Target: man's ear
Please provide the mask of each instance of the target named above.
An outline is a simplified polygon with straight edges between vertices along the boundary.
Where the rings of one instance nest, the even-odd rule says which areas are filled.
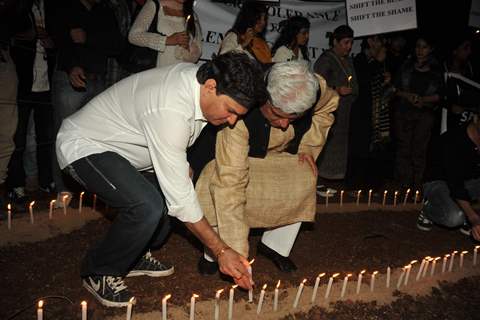
[[[212,92],[216,94],[216,81],[213,79],[207,79],[204,84],[204,86],[207,90],[208,92]]]

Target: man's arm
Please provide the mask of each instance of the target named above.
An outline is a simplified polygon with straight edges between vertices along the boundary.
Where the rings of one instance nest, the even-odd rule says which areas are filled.
[[[463,200],[459,199],[456,199],[456,200],[460,207],[462,209],[470,223],[472,227],[471,232],[472,230],[472,236],[473,236],[475,240],[480,241],[480,217],[479,215],[471,205],[470,201]]]

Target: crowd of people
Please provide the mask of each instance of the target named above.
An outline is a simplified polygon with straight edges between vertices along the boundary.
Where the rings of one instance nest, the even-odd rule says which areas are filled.
[[[267,6],[252,1],[244,3],[212,60],[199,63],[202,52],[202,29],[192,0],[7,0],[0,2],[0,104],[0,177],[3,213],[8,202],[16,213],[25,212],[30,199],[26,187],[26,168],[37,163],[39,191],[57,196],[56,206],[68,206],[77,186],[96,194],[118,213],[104,238],[86,253],[81,272],[84,287],[106,306],[126,306],[132,296],[122,279],[131,276],[169,276],[175,267],[154,257],[150,250],[162,245],[170,231],[170,216],[182,221],[206,248],[197,266],[203,276],[221,271],[245,289],[253,286],[248,239],[250,228],[265,228],[256,252],[270,259],[283,273],[298,269],[289,257],[302,223],[314,221],[317,195],[332,196],[337,191],[328,184],[340,180],[352,190],[390,186],[398,190],[421,190],[425,200],[416,227],[427,232],[434,224],[459,229],[479,242],[480,238],[480,216],[472,204],[480,197],[480,136],[478,75],[472,62],[474,36],[468,32],[459,33],[442,49],[428,36],[417,32],[415,39],[400,33],[362,37],[360,53],[352,54],[355,33],[347,24],[328,32],[329,45],[315,62],[308,55],[310,20],[301,16],[292,16],[279,23],[279,35],[271,45],[264,38],[268,21]],[[26,151],[33,126],[36,145],[34,152]],[[134,51],[149,61],[140,67],[140,56],[132,59]]]

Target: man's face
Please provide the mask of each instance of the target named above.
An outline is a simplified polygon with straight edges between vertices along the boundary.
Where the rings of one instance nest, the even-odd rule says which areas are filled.
[[[271,102],[267,102],[263,107],[262,105],[261,111],[264,116],[268,121],[272,127],[278,128],[284,130],[288,128],[289,124],[300,117],[300,115],[286,113],[280,109],[272,105]]]
[[[228,123],[231,126],[235,124],[239,117],[247,113],[248,109],[244,107],[230,97],[223,94],[217,95],[216,90],[216,81],[209,78],[201,88],[201,92],[200,103],[203,114],[207,121],[217,126]]]

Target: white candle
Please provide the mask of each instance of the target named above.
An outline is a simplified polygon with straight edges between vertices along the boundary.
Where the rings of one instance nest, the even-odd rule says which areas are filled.
[[[336,273],[332,275],[329,279],[329,280],[326,291],[325,295],[325,299],[328,299],[330,294],[331,288],[335,277],[339,276],[339,273]]]
[[[195,306],[196,298],[197,298],[200,296],[196,294],[193,294],[190,301],[190,311],[189,320],[194,320],[195,318]]]
[[[67,203],[68,195],[64,195],[62,198],[63,206],[64,215],[66,216],[67,214]]]
[[[451,255],[451,257],[448,270],[450,272],[452,272],[453,268],[453,266],[455,255],[459,252],[457,251],[453,251]]]
[[[316,279],[313,290],[311,299],[311,303],[314,303],[316,298],[317,293],[320,281],[321,281],[321,278],[326,274],[324,273],[320,273],[316,278]]]
[[[342,284],[341,296],[339,297],[343,298],[345,295],[348,282],[349,277],[353,276],[351,275],[353,274],[348,274],[344,277],[343,286]]]
[[[370,206],[371,206],[372,194],[373,190],[371,188],[368,193],[368,201],[367,205]]]
[[[43,304],[44,304],[43,300],[39,300],[37,306],[37,320],[43,320]]]
[[[419,198],[419,192],[418,189],[415,193],[414,201],[414,205],[418,202]]]
[[[81,304],[81,319],[83,320],[87,320],[87,303],[86,301],[82,301]]]
[[[447,261],[450,256],[450,254],[446,254],[443,259],[442,268],[442,273],[445,273],[446,269],[446,267]]]
[[[344,190],[341,190],[340,195],[340,206],[343,206],[343,200],[344,194]]]
[[[92,206],[92,210],[94,211],[96,210],[96,206],[97,196],[95,193],[93,196]]]
[[[49,206],[49,219],[51,220],[53,216],[54,205],[56,202],[56,200],[51,200]]]
[[[422,278],[426,276],[430,261],[434,260],[429,256],[424,259],[426,260],[422,275]]]
[[[476,245],[474,249],[473,262],[474,267],[477,263],[477,252],[480,247],[480,245],[477,245],[477,247]]]
[[[430,276],[433,276],[434,275],[437,261],[441,259],[440,257],[435,257],[437,258],[433,259],[431,270]]]
[[[11,205],[10,202],[7,206],[7,225],[9,231],[11,228],[12,218],[11,209]],[[475,253],[476,255],[476,250]]]
[[[386,199],[388,191],[386,190],[385,190],[383,195],[382,206],[385,206],[386,204]]]
[[[264,284],[261,291],[257,308],[257,312],[256,310],[257,315],[260,314],[262,307],[264,299],[266,287],[267,287],[267,284]]]
[[[133,296],[129,301],[127,307],[126,320],[131,320],[132,314],[132,310],[135,299]],[[166,320],[166,315],[165,318]]]
[[[276,287],[274,291],[274,296],[273,311],[277,311],[278,307],[279,288],[281,282],[282,281],[278,280]]]
[[[421,263],[418,271],[416,277],[416,281],[420,281],[419,280],[422,274],[423,270],[424,267],[426,262],[425,258],[424,258]]]
[[[234,292],[235,288],[239,285],[234,285],[230,288],[229,292],[229,296],[228,311],[228,320],[231,320],[233,317],[233,312],[234,296]]]
[[[83,199],[83,196],[85,192],[83,190],[80,194],[79,199],[79,205],[78,210],[80,214],[82,210]]]
[[[162,300],[162,320],[167,320],[167,300],[171,298],[171,294],[167,294]]]
[[[219,316],[220,312],[219,308],[220,296],[224,289],[220,289],[219,291],[218,289],[215,295],[214,315],[214,319],[217,320],[219,320]],[[166,320],[165,318],[164,320]]]
[[[409,187],[406,191],[403,204],[405,206],[407,203],[409,194],[411,190],[410,189]]]
[[[34,207],[35,201],[32,201],[29,205],[30,222],[32,224],[34,224],[33,205]]]
[[[468,251],[462,251],[460,254],[460,258],[459,267],[462,268],[463,268],[464,259],[464,255],[468,253]]]
[[[391,270],[391,268],[389,267],[387,267],[386,283],[386,288],[389,288],[390,286]]]
[[[184,28],[185,26],[185,30],[186,30],[188,26],[188,22],[191,17],[191,15],[188,15],[185,21]]]
[[[371,293],[372,292],[374,291],[375,281],[376,274],[378,274],[378,271],[374,271],[371,276],[370,289]]]
[[[253,302],[253,288],[248,291],[248,302],[251,303]],[[255,260],[256,259],[252,259],[249,263],[249,265],[247,269],[250,274],[251,276],[252,274],[252,268],[251,266]]]
[[[412,267],[416,262],[417,264],[417,260],[412,260],[408,266],[408,267],[406,271],[405,281],[404,285],[407,286],[408,284],[410,274]]]
[[[293,304],[293,308],[296,308],[298,306],[299,300],[303,290],[305,282],[308,280],[306,279],[304,279],[300,284],[298,288],[296,296]]]
[[[358,190],[357,193],[356,205],[358,206],[360,203],[360,199],[362,190]]]
[[[363,275],[366,271],[367,270],[363,270],[359,273],[357,281],[356,294],[359,294],[361,289],[362,279],[363,279]]]
[[[395,191],[394,194],[394,199],[393,206],[396,206],[397,204],[398,191]]]
[[[397,290],[401,288],[400,287],[406,272],[406,266],[402,268],[402,271],[399,278],[398,279],[397,284],[396,286]]]
[[[327,189],[326,194],[325,202],[325,206],[328,207],[329,203],[329,196],[330,190]]]

